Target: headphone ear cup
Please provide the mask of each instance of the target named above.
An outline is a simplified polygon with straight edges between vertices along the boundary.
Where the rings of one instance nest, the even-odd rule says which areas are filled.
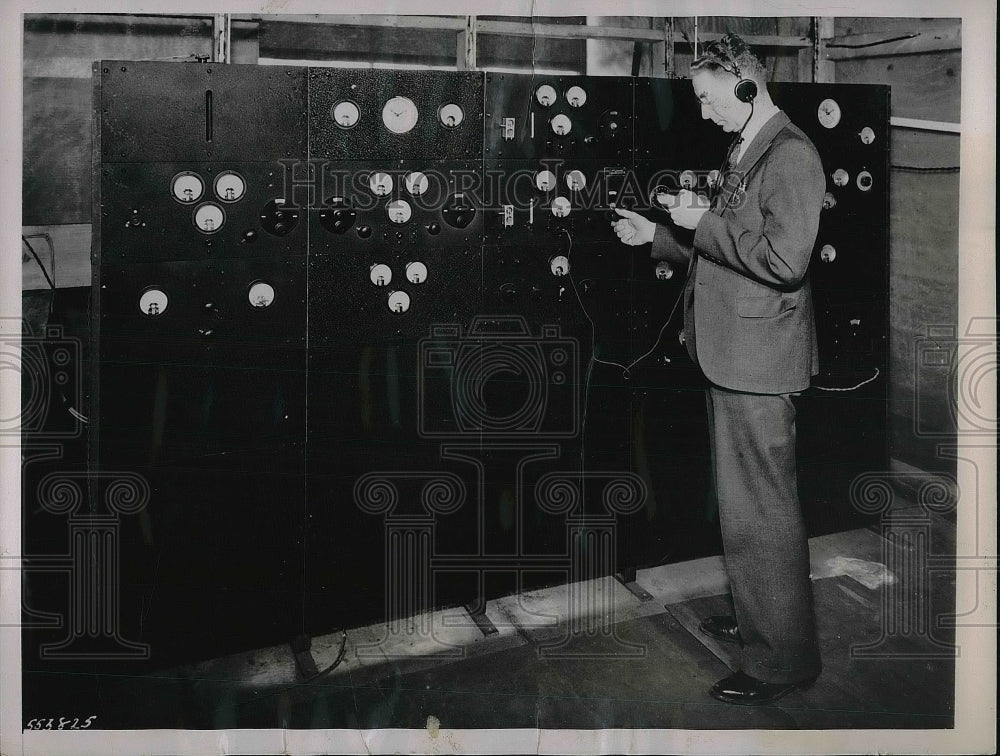
[[[750,103],[757,96],[758,90],[756,83],[748,79],[741,79],[736,85],[734,91],[736,97],[740,100],[746,103]]]

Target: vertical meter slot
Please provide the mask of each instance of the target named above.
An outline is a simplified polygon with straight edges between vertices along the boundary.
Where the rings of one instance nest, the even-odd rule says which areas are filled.
[[[205,118],[206,140],[208,142],[213,142],[213,93],[210,89],[205,92]]]

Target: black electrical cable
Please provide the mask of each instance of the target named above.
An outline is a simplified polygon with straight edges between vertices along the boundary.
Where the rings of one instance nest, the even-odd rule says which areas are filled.
[[[43,275],[54,293],[56,287],[52,279],[40,259],[37,253],[26,237],[22,235],[22,242],[25,244],[41,270]]]
[[[926,173],[930,174],[939,173],[956,173],[960,171],[960,166],[948,166],[930,167],[907,165],[891,164],[890,168],[895,170],[918,173]]]
[[[828,49],[838,48],[839,49],[859,49],[871,47],[898,41],[912,39],[921,36],[920,32],[899,36],[873,42],[857,44],[827,44],[824,46]]]

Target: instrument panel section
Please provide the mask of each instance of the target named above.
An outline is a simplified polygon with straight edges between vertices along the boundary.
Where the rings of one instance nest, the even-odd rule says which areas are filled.
[[[194,63],[170,64],[170,75],[164,75],[164,64],[150,61],[103,61],[95,65],[95,75],[100,75],[101,141],[102,163],[141,162],[176,162],[188,160],[247,162],[248,158],[263,162],[307,157],[306,72],[303,68],[230,64]]]
[[[550,76],[511,74],[491,72],[485,75],[485,159],[528,159],[541,158],[630,160],[633,148],[633,120],[632,116],[633,80],[629,77]]]
[[[476,159],[481,157],[483,134],[483,73],[461,72],[311,68],[309,72],[309,125],[311,157],[315,159],[386,161],[400,158]]]

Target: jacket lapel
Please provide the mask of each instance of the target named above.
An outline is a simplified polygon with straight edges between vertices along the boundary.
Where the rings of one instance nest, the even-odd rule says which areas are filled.
[[[782,110],[769,119],[755,136],[736,165],[723,176],[723,187],[712,204],[712,211],[721,216],[733,202],[739,203],[745,190],[746,178],[756,164],[764,155],[778,133],[790,123],[790,119]]]

